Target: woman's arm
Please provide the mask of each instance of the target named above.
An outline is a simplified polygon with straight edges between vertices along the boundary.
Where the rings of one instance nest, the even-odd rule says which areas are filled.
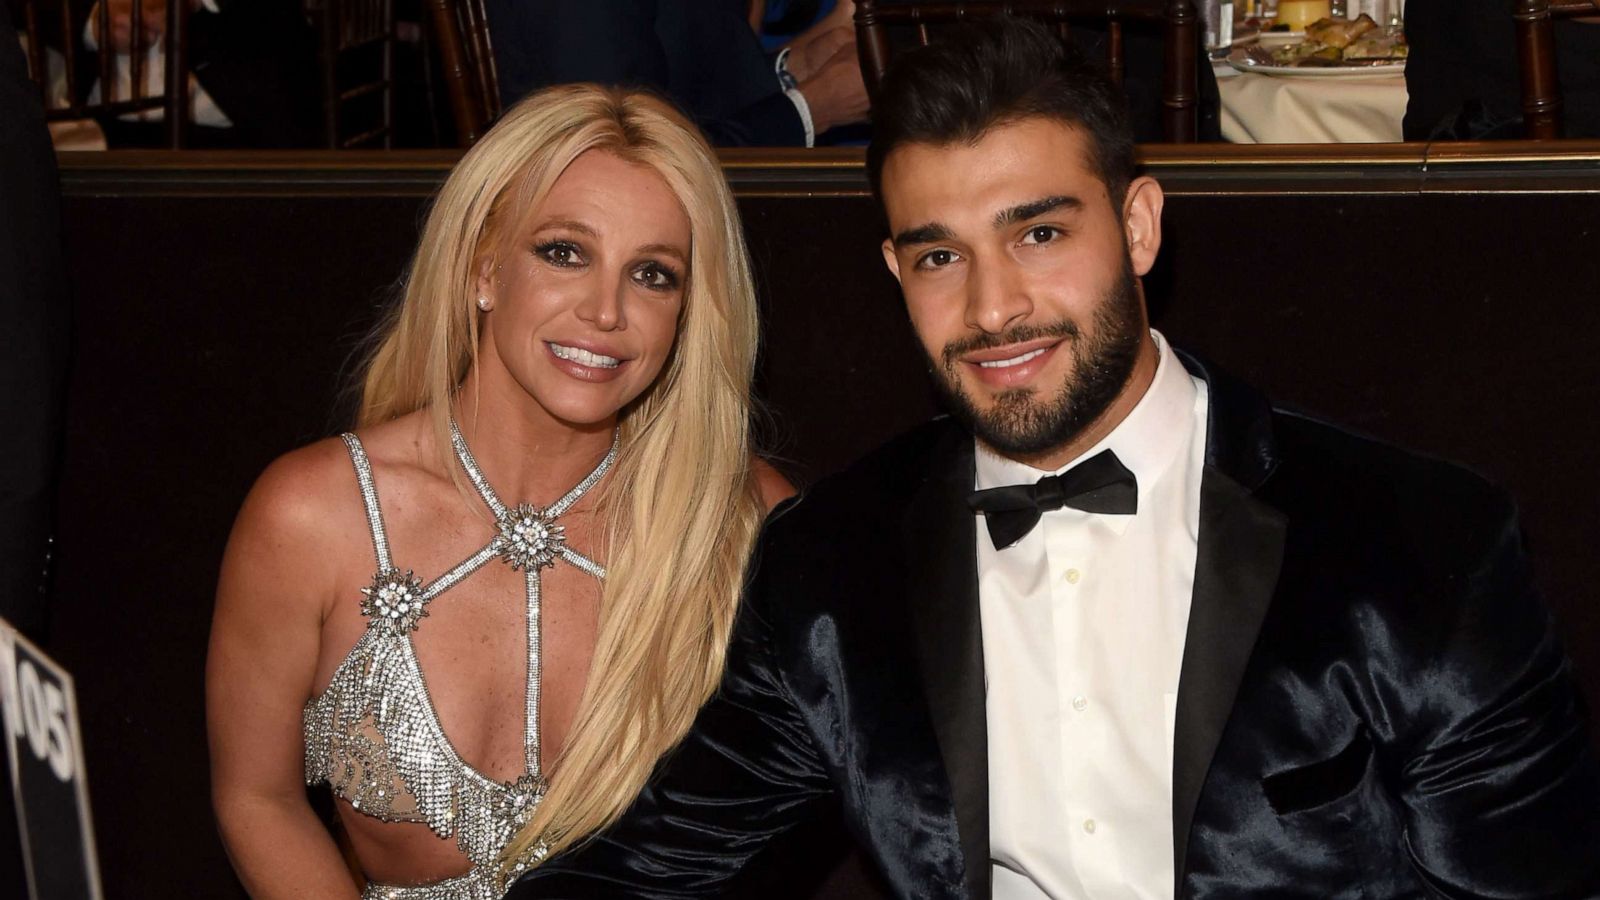
[[[302,708],[313,688],[323,613],[319,602],[332,584],[331,548],[321,539],[340,519],[329,514],[328,492],[318,490],[318,470],[328,471],[326,443],[290,455],[271,465],[247,498],[235,524],[223,562],[210,641],[206,680],[212,794],[222,838],[241,881],[254,898],[357,898],[357,888],[331,836],[308,803],[303,778]]]

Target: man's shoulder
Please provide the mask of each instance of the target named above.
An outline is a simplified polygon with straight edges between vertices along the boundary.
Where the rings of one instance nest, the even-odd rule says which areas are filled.
[[[805,616],[843,606],[855,608],[863,595],[884,596],[890,594],[903,567],[898,564],[917,533],[918,498],[930,480],[960,478],[961,441],[970,446],[971,436],[948,419],[937,419],[903,433],[780,505],[767,520],[752,561],[753,601],[781,610],[782,617]],[[863,611],[857,608],[851,618],[859,618]],[[940,497],[948,493],[941,484]]]
[[[1478,472],[1458,463],[1425,454],[1295,411],[1275,408],[1272,415],[1273,433],[1280,466],[1265,489],[1267,497],[1298,523],[1332,538],[1336,532],[1347,532],[1351,540],[1368,546],[1400,540],[1420,561],[1446,565],[1476,557],[1502,542],[1516,525],[1516,506],[1508,493]]]
[[[765,526],[760,549],[763,558],[782,565],[778,560],[794,560],[811,567],[824,557],[843,565],[858,554],[879,554],[894,548],[906,530],[913,503],[930,480],[960,477],[952,468],[961,465],[963,448],[971,448],[971,435],[948,417],[940,417],[901,433],[836,473],[824,477],[775,510]]]
[[[947,416],[941,416],[899,434],[842,469],[806,488],[780,519],[811,520],[848,514],[853,517],[898,515],[928,479],[952,474],[943,468],[951,463],[952,450],[961,442],[972,440],[968,433]]]

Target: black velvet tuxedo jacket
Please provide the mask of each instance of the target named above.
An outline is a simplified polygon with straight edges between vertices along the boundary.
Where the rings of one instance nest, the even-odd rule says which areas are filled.
[[[1178,699],[1173,774],[1174,857],[1179,897],[1588,897],[1600,894],[1600,782],[1579,695],[1530,577],[1511,502],[1472,474],[1270,408],[1259,394],[1193,364],[1211,388],[1197,565]],[[769,524],[735,632],[723,686],[626,816],[613,829],[519,881],[510,897],[709,896],[775,834],[830,802],[900,898],[986,898],[990,895],[984,667],[976,577],[972,437],[947,419],[907,434],[816,489]]]

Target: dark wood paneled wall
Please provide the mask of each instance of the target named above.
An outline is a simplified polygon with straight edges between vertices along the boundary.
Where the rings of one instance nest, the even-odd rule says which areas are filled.
[[[452,159],[440,154],[100,155],[62,160],[76,324],[60,528],[60,563],[52,651],[76,673],[108,897],[239,897],[208,812],[201,667],[217,565],[233,513],[254,476],[278,453],[342,428],[351,360],[407,261],[427,201]],[[1543,586],[1591,698],[1600,699],[1600,554],[1600,472],[1593,464],[1600,396],[1600,296],[1600,145],[1493,149],[1387,145],[1336,158],[1314,148],[1147,148],[1147,166],[1169,187],[1163,260],[1147,282],[1158,325],[1174,340],[1300,407],[1482,471],[1519,495]],[[741,203],[762,289],[766,325],[760,384],[774,421],[774,449],[798,476],[818,477],[935,410],[896,292],[879,259],[880,226],[855,153],[742,153],[725,157]]]

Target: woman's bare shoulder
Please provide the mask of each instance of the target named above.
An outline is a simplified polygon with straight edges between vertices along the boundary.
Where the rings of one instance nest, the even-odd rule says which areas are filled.
[[[343,440],[334,436],[294,450],[276,459],[262,472],[246,497],[235,524],[235,541],[243,537],[264,548],[301,549],[323,546],[332,536],[348,531],[353,523],[364,533],[362,502],[355,469]]]
[[[758,455],[751,455],[751,466],[758,493],[765,509],[770,512],[776,505],[797,493],[797,489],[787,478],[768,462]]]
[[[348,533],[354,522],[356,535],[366,535],[365,513],[352,454],[342,436],[324,439],[292,451],[273,461],[257,480],[241,511],[240,520],[257,519],[282,535],[297,535],[316,540],[328,538],[331,532]],[[414,441],[416,421],[412,415],[355,432],[358,443],[381,479],[404,466],[401,462],[415,457],[408,449]]]

